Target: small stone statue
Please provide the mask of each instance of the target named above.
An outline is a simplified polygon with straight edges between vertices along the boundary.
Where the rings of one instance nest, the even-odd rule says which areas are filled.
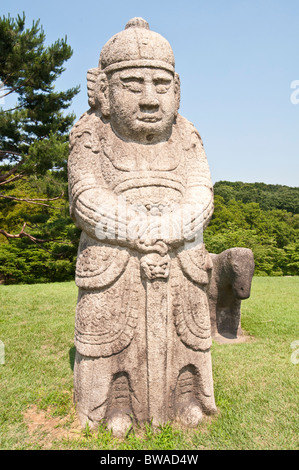
[[[243,335],[241,327],[241,300],[249,298],[251,289],[251,284],[255,266],[253,252],[246,248],[237,247],[226,250],[219,254],[210,254],[212,260],[213,266],[211,278],[208,290],[211,324],[212,337],[220,339],[222,337],[230,339],[236,339]]]
[[[178,114],[180,99],[180,81],[175,69],[173,52],[167,40],[149,29],[147,22],[141,18],[132,18],[122,31],[111,38],[102,48],[98,67],[88,71],[87,79],[90,108],[73,127],[70,138],[69,179],[70,211],[77,226],[82,230],[76,268],[76,284],[79,289],[75,326],[74,396],[81,424],[95,428],[103,419],[116,436],[123,436],[133,424],[152,421],[155,426],[176,419],[187,426],[197,426],[203,415],[216,412],[214,397],[210,348],[211,334],[207,290],[212,263],[202,241],[202,235],[213,214],[213,190],[208,166],[201,138],[192,124]]]

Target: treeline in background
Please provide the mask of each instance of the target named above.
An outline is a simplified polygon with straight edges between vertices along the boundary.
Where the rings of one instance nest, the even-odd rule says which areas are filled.
[[[18,193],[12,183],[11,192],[15,195],[12,200],[0,200],[0,224],[7,233],[18,233],[17,238],[8,238],[0,235],[0,282],[5,284],[24,283],[60,282],[74,279],[76,257],[80,233],[69,216],[66,173],[51,171],[43,177],[29,179],[21,185],[18,182]],[[277,185],[269,185],[262,183],[249,183],[220,181],[214,184],[215,206],[213,217],[204,234],[204,241],[209,252],[218,253],[232,247],[246,247],[253,250],[256,265],[255,275],[266,276],[286,276],[299,275],[299,188]],[[57,199],[52,197],[63,191],[64,196]],[[28,198],[37,202],[36,204],[25,202]],[[26,223],[23,237],[21,228]],[[54,200],[49,204],[49,198]]]
[[[215,208],[213,218],[204,235],[206,246],[209,252],[219,253],[224,250],[233,247],[247,247],[253,251],[256,265],[255,274],[263,276],[299,275],[299,188],[279,185],[269,185],[262,183],[249,183],[221,181],[214,184]]]

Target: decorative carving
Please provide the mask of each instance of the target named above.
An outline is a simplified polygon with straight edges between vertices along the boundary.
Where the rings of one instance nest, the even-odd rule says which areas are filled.
[[[143,274],[144,277],[151,280],[161,278],[167,279],[169,275],[170,265],[170,259],[169,255],[162,256],[157,253],[150,253],[147,255],[145,255],[141,258],[140,263]]]
[[[172,311],[177,333],[181,340],[189,347],[196,351],[209,349],[211,345],[211,333],[208,301],[205,289],[206,279],[200,287],[189,280],[174,262],[171,270],[172,275],[170,280],[171,284]]]

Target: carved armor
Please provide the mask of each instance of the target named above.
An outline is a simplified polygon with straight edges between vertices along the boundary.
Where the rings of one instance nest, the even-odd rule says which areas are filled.
[[[124,145],[120,139],[112,133],[109,124],[104,124],[98,116],[85,114],[74,129],[70,138],[71,150],[69,161],[71,212],[80,228],[84,228],[86,217],[75,205],[79,195],[90,189],[104,187],[118,196],[123,195],[126,201],[133,204],[137,202],[144,207],[162,206],[163,211],[183,201],[189,184],[210,189],[211,199],[206,208],[205,218],[209,219],[212,212],[212,188],[200,138],[191,124],[179,116],[171,141],[161,144],[161,153],[153,157],[146,147],[141,159],[138,144]],[[76,283],[78,287],[87,291],[102,289],[100,301],[91,301],[97,308],[91,309],[84,293],[80,293],[77,310],[76,333],[76,348],[82,354],[94,356],[107,355],[107,351],[116,352],[127,346],[132,338],[135,322],[133,293],[129,302],[121,302],[120,312],[115,312],[115,291],[129,291],[140,282],[140,269],[137,262],[133,281],[125,275],[130,256],[141,258],[139,253],[127,247],[121,247],[96,239],[83,231],[81,237],[76,269]],[[209,312],[202,309],[200,325],[188,318],[188,310],[179,291],[173,287],[173,294],[178,303],[174,308],[175,322],[181,332],[183,323],[190,332],[186,335],[179,333],[188,345],[196,349],[207,349],[210,345]],[[178,250],[173,253],[171,263],[175,265],[173,276],[178,277],[178,271],[182,271],[186,277],[203,288],[208,282],[208,273],[211,267],[208,253],[202,244],[195,250]],[[114,332],[105,333],[105,321],[101,317],[114,317],[113,324],[117,324],[119,336],[122,330],[126,331],[125,339],[117,341],[118,347],[107,346],[107,342],[115,343]],[[117,229],[116,215],[110,207],[111,213],[105,217],[113,216],[115,222],[113,229]],[[197,153],[192,146],[194,137],[197,141]],[[86,148],[83,154],[76,152],[82,145]],[[104,339],[106,347],[101,346]],[[113,287],[117,282],[117,289]]]

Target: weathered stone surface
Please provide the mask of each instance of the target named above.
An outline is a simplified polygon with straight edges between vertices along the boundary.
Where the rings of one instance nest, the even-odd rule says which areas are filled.
[[[210,254],[213,265],[212,274],[208,290],[211,325],[212,336],[216,339],[221,339],[221,337],[232,339],[242,336],[241,321],[241,300],[249,298],[250,294],[252,278],[254,273],[254,258],[252,250],[245,248],[237,247],[226,250],[219,254]]]
[[[180,98],[180,80],[176,72],[172,49],[166,39],[151,30],[143,18],[132,18],[123,31],[114,36],[103,46],[98,67],[89,70],[87,77],[90,108],[73,127],[70,138],[69,175],[70,210],[76,225],[82,230],[76,269],[76,283],[79,289],[75,326],[76,359],[74,372],[75,398],[81,423],[96,427],[101,420],[105,420],[116,436],[122,436],[133,423],[152,420],[154,425],[177,419],[187,426],[196,426],[204,414],[215,412],[210,346],[211,334],[207,290],[212,263],[202,241],[202,234],[213,213],[213,192],[209,169],[201,138],[192,124],[178,114]]]

